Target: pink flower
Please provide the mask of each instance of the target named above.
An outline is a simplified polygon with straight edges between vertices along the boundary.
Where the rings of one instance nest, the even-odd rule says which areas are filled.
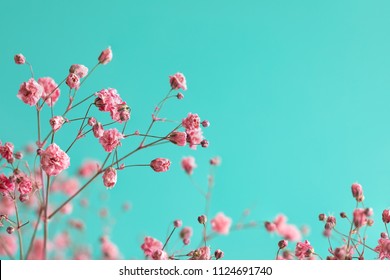
[[[312,246],[310,244],[308,240],[305,240],[305,242],[297,242],[295,252],[295,256],[302,260],[303,259],[311,257],[311,256],[314,252],[314,250]]]
[[[212,230],[220,234],[225,234],[226,236],[229,232],[232,222],[231,218],[230,218],[226,216],[221,212],[220,212],[210,221],[211,227],[212,225]]]
[[[55,144],[51,144],[41,155],[41,166],[44,171],[45,171],[47,175],[52,176],[56,176],[64,170],[68,168],[70,164],[70,159],[68,155],[63,151],[60,148],[60,147]]]
[[[148,236],[144,238],[144,242],[141,246],[141,248],[144,252],[145,256],[147,256],[152,257],[153,253],[157,250],[162,250],[163,246],[163,244],[158,240]]]
[[[111,129],[104,131],[103,136],[99,138],[99,141],[103,147],[106,152],[111,152],[117,147],[121,145],[121,144],[120,140],[124,138],[122,134],[115,128]]]
[[[209,260],[211,259],[210,252],[210,247],[206,246],[199,248],[196,250],[192,252],[192,256],[191,256],[190,260]]]
[[[186,240],[187,238],[187,240],[191,238],[193,233],[192,228],[190,227],[185,227],[181,230],[180,234],[180,238]]]
[[[278,230],[279,235],[281,235],[284,239],[292,241],[297,241],[301,239],[301,233],[298,228],[294,225],[288,224],[284,224],[283,226],[279,226],[277,230]]]
[[[187,90],[186,80],[183,74],[178,72],[178,73],[175,74],[171,76],[169,76],[171,88],[174,90],[180,89]]]
[[[73,205],[70,203],[68,203],[64,205],[60,210],[61,213],[66,215],[72,213],[73,209]]]
[[[195,162],[195,158],[190,156],[182,159],[181,163],[182,167],[188,175],[191,175],[193,172],[194,168],[198,167],[197,166]]]
[[[368,217],[366,209],[362,209],[358,208],[354,210],[353,215],[353,219],[354,225],[358,228],[363,226],[367,223]]]
[[[57,249],[62,250],[63,250],[69,247],[71,243],[70,235],[66,232],[63,232],[59,234],[54,238],[54,244]]]
[[[17,97],[25,103],[31,106],[36,105],[43,93],[43,87],[39,84],[32,78],[28,80],[28,81],[21,84]]]
[[[383,210],[382,215],[382,221],[387,224],[388,223],[390,223],[390,211],[388,209],[384,209],[386,210]]]
[[[123,104],[118,104],[115,108],[115,110],[111,110],[110,113],[111,116],[113,120],[117,121],[120,123],[123,121],[127,121],[130,119],[131,115],[130,113],[131,113],[130,107],[126,104],[126,102],[121,103]]]
[[[107,63],[111,62],[113,56],[112,52],[111,47],[106,48],[108,49],[103,50],[98,58],[99,63],[103,64],[107,64]]]
[[[104,89],[94,94],[97,96],[95,100],[95,104],[98,108],[100,111],[109,112],[117,105],[123,103],[123,101],[117,92],[117,90],[113,88],[107,88],[109,89]]]
[[[379,253],[379,259],[381,260],[386,259],[384,258],[390,259],[390,239],[380,238],[378,241],[378,246],[375,247],[374,250],[375,251]]]
[[[63,182],[61,182],[59,190],[66,194],[70,196],[77,192],[78,188],[79,190],[80,183],[77,179],[73,178],[69,178],[71,179],[68,179]]]
[[[214,252],[214,255],[216,259],[217,260],[223,258],[224,254],[224,252],[222,250],[218,249]]]
[[[8,142],[4,144],[4,146],[1,145],[1,142],[0,145],[0,155],[9,162],[13,160],[14,146],[12,143]]]
[[[92,117],[91,116],[88,120],[88,124],[89,126],[93,126],[97,123],[96,118]]]
[[[174,223],[173,222],[175,228],[178,228],[182,226],[182,220],[175,220]]]
[[[18,247],[15,235],[3,234],[1,234],[0,237],[1,243],[2,243],[0,247],[0,254],[1,256],[5,256],[9,255],[7,253],[8,251],[11,255],[15,255],[17,251]]]
[[[77,75],[80,79],[81,78],[85,77],[88,73],[88,68],[86,66],[79,64],[74,64],[70,67],[69,72],[69,73],[73,73]]]
[[[173,131],[168,137],[168,140],[173,143],[179,146],[185,146],[186,144],[187,134],[184,132]]]
[[[196,149],[197,145],[201,144],[203,139],[202,131],[199,127],[199,129],[186,130],[187,136],[187,141],[189,144],[190,148],[195,149]]]
[[[18,176],[16,179],[16,183],[18,190],[21,194],[28,194],[32,191],[33,187],[32,181],[31,180],[26,174],[22,173],[18,175]]]
[[[267,231],[268,232],[272,232],[276,231],[276,225],[274,223],[270,222],[268,222],[268,221],[264,223],[265,228]]]
[[[351,187],[352,194],[354,198],[358,201],[362,201],[363,199],[363,190],[361,185],[357,183],[353,183]]]
[[[103,175],[103,180],[104,186],[106,186],[108,188],[113,188],[115,185],[117,181],[117,173],[116,169],[110,167],[106,169]]]
[[[163,158],[157,158],[152,161],[151,161],[150,165],[152,169],[156,172],[164,172],[168,171],[169,167],[170,167],[170,163],[169,159]]]
[[[189,113],[187,117],[182,120],[182,126],[187,130],[191,130],[198,129],[200,126],[200,119],[198,115],[196,114]]]
[[[105,260],[114,260],[119,259],[120,254],[119,251],[118,247],[106,237],[103,237],[101,240],[101,249],[103,256]]]
[[[158,249],[154,251],[152,255],[152,259],[155,260],[168,260],[168,255],[165,251]]]
[[[333,260],[351,260],[354,252],[352,248],[352,246],[347,252],[347,247],[345,244],[344,246],[336,248],[333,251],[329,250],[332,255],[334,256]]]
[[[99,122],[98,122],[94,124],[92,128],[93,133],[96,138],[100,138],[102,137],[104,133],[104,129],[101,123]]]
[[[66,83],[72,90],[73,88],[78,89],[80,85],[80,80],[79,76],[73,73],[69,73],[69,74],[66,80]]]
[[[94,175],[99,171],[100,167],[100,163],[96,161],[90,160],[91,161],[86,161],[80,168],[78,172],[78,174],[82,177],[90,177]]]
[[[43,260],[44,258],[43,250],[44,246],[44,242],[43,239],[35,239],[32,245],[32,248],[30,254],[28,258],[30,260]]]
[[[59,98],[60,94],[60,90],[57,84],[52,78],[48,77],[43,77],[45,78],[40,78],[39,77],[38,82],[43,88],[42,99],[45,100],[46,104],[51,107],[52,106],[56,103]]]
[[[210,159],[210,165],[218,166],[220,165],[222,160],[221,159],[221,158],[217,156],[218,157],[214,157]]]
[[[51,126],[53,131],[55,132],[59,130],[65,122],[65,119],[61,116],[56,116],[52,118],[51,118],[49,122],[50,122],[50,126]]]
[[[13,191],[15,186],[14,185],[14,184],[8,177],[3,174],[0,174],[0,192],[4,197],[4,195],[8,195],[8,193]]]
[[[14,56],[14,60],[16,64],[25,64],[26,60],[23,54],[17,54]]]
[[[204,126],[205,128],[210,126],[210,122],[207,120],[203,120],[201,124],[202,124],[203,128]]]

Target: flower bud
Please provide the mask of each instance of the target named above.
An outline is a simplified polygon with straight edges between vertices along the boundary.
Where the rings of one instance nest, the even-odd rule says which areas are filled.
[[[25,64],[26,60],[23,54],[16,54],[14,57],[14,59],[15,63],[21,65],[21,64]]]
[[[103,50],[98,58],[99,63],[103,64],[107,64],[107,63],[111,62],[113,56],[112,52],[111,47],[106,48],[108,49]]]
[[[203,120],[201,124],[202,124],[203,128],[204,126],[205,128],[210,126],[210,125],[209,121],[205,120]]]
[[[216,259],[217,260],[223,258],[224,254],[224,252],[222,250],[218,249],[217,249],[214,254],[214,255]]]
[[[278,243],[279,250],[280,249],[284,249],[286,246],[287,248],[288,242],[287,240],[280,240]]]
[[[182,221],[180,220],[175,220],[174,223],[173,222],[175,228],[178,228],[182,226]]]
[[[12,234],[13,233],[15,229],[13,227],[9,226],[9,228],[8,226],[6,230],[8,234]]]
[[[198,217],[198,222],[201,224],[206,224],[207,220],[207,217],[204,215],[202,215]]]

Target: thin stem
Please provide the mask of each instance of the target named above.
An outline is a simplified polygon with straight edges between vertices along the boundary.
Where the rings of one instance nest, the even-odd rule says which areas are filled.
[[[31,74],[32,78],[34,78],[34,74],[32,65],[28,62],[26,60],[26,63],[29,67]]]
[[[349,248],[350,242],[352,235],[353,223],[350,221],[351,224],[348,237],[347,247],[346,249],[348,255],[349,252]],[[357,201],[355,209],[356,208],[358,207],[358,201]]]
[[[373,251],[376,252],[373,248],[370,247],[365,244],[364,244],[360,241],[353,238],[350,239],[353,241],[354,241],[368,249]],[[348,238],[348,235],[346,235],[340,232],[334,228],[333,227],[333,231],[334,231],[339,234],[347,238]]]
[[[48,207],[49,199],[50,181],[50,175],[47,175],[47,181],[46,196],[45,203],[44,208],[45,206],[44,217],[45,217],[44,222],[44,243],[43,247],[44,253],[43,251],[44,259],[48,258],[47,257],[47,248],[48,230]]]
[[[37,116],[38,132],[38,144],[41,145],[41,135],[40,120],[40,111],[37,107]]]
[[[175,231],[176,229],[176,228],[175,226],[166,240],[163,246],[162,250],[164,250],[164,249],[168,243],[171,237]]]
[[[276,254],[275,260],[278,260],[279,253],[281,249],[279,247]]]
[[[14,204],[16,217],[17,221],[17,230],[18,234],[19,246],[20,260],[23,260],[24,258],[22,238],[20,222],[19,217],[18,209],[17,205],[16,200],[14,200]]]
[[[386,232],[389,237],[389,231],[386,223],[384,223],[385,225]]]
[[[34,230],[29,246],[26,256],[26,259],[28,259],[28,257],[32,249],[34,241],[35,241],[35,239],[38,227],[40,223],[41,219],[42,211],[43,213],[44,209],[45,208],[41,207],[39,212],[38,215],[38,219],[35,225]]]
[[[133,167],[141,167],[148,166],[149,168],[150,164],[131,164],[133,165],[128,165],[124,166],[124,168]]]

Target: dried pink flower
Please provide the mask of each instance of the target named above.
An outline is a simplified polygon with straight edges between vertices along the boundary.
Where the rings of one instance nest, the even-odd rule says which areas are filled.
[[[79,64],[74,64],[70,66],[69,73],[73,73],[77,75],[80,79],[81,78],[85,77],[88,73],[88,68],[86,66]]]
[[[56,176],[64,170],[68,168],[70,164],[70,159],[68,155],[63,151],[61,150],[59,146],[54,143],[47,147],[45,151],[41,154],[41,161],[40,161],[42,169],[50,176]]]
[[[31,180],[26,174],[22,173],[21,173],[17,176],[16,181],[16,185],[20,194],[28,194],[32,191],[33,187],[33,185]]]
[[[220,259],[224,257],[224,252],[222,250],[218,249],[214,252],[214,255],[216,259],[216,260]]]
[[[62,126],[65,122],[65,119],[61,116],[56,116],[52,118],[51,118],[49,122],[51,127],[54,132],[58,131]]]
[[[4,174],[0,174],[0,192],[4,197],[4,195],[8,195],[8,193],[13,191],[15,187],[14,183],[6,176]]]
[[[362,201],[364,197],[363,196],[363,190],[361,185],[357,183],[353,183],[351,187],[352,194],[354,198],[358,201]]]
[[[23,54],[16,54],[14,57],[14,59],[15,63],[21,65],[21,64],[25,64],[26,60]]]
[[[163,244],[158,240],[154,238],[148,236],[144,238],[144,242],[141,246],[141,248],[144,252],[145,256],[153,257],[152,256],[152,254],[157,250],[162,250],[163,246]]]
[[[78,89],[80,85],[80,80],[79,76],[73,73],[69,73],[69,74],[66,80],[66,84],[72,89]]]
[[[311,256],[314,252],[314,250],[309,241],[307,240],[303,241],[305,242],[297,242],[295,252],[295,256],[299,258],[299,259],[303,259],[311,257]]]
[[[196,149],[197,145],[201,144],[203,139],[203,134],[201,129],[200,128],[198,129],[186,130],[187,137],[187,141],[189,144],[190,148],[195,149]]]
[[[43,87],[39,84],[32,78],[28,80],[28,81],[21,84],[17,97],[25,103],[31,106],[33,106],[37,104],[43,93]]]
[[[390,223],[390,211],[389,209],[385,209],[384,211],[383,209],[382,216],[382,221],[387,224],[388,223]]]
[[[102,124],[99,122],[98,122],[94,124],[92,128],[93,133],[96,138],[100,138],[102,137],[104,133],[104,129]]]
[[[158,249],[154,251],[152,255],[152,259],[155,260],[167,260],[169,259],[168,254],[164,251],[160,249]]]
[[[113,57],[112,51],[110,46],[109,48],[108,46],[108,48],[102,51],[98,58],[99,63],[103,64],[107,64],[107,63],[111,62],[111,61]]]
[[[14,146],[12,143],[8,142],[4,144],[4,146],[1,145],[1,141],[0,144],[0,155],[9,162],[13,160]]]
[[[48,77],[43,77],[45,78],[40,78],[39,77],[38,82],[43,88],[42,99],[45,100],[46,104],[51,107],[52,106],[56,103],[59,98],[60,94],[60,90],[57,84],[52,78]]]
[[[196,114],[188,113],[188,116],[182,120],[182,126],[187,130],[191,130],[198,129],[200,126],[200,119],[198,115]]]
[[[187,90],[186,80],[183,74],[178,72],[178,73],[175,74],[171,76],[169,76],[170,84],[172,89],[175,90],[180,89]]]
[[[187,174],[191,175],[193,172],[193,171],[197,166],[195,162],[195,158],[191,156],[190,156],[182,159],[181,164],[182,168],[184,169]]]
[[[168,171],[169,168],[171,163],[170,163],[169,159],[163,158],[157,158],[153,160],[152,160],[150,164],[151,168],[156,172],[164,172]]]
[[[210,260],[211,258],[210,251],[210,247],[206,246],[202,247],[197,249],[198,250],[193,251],[191,256],[190,260]]]
[[[96,161],[92,160],[90,160],[85,162],[84,162],[82,166],[79,168],[78,173],[81,177],[90,177],[94,175],[99,171],[100,167],[100,163]]]
[[[108,188],[113,188],[115,185],[117,181],[117,173],[116,169],[110,167],[106,169],[103,175],[103,180],[104,186],[106,186]]]
[[[187,134],[184,132],[174,131],[168,136],[168,140],[173,143],[179,146],[185,146],[186,144]]]
[[[221,234],[225,234],[225,235],[229,233],[232,222],[231,218],[228,217],[224,215],[225,214],[221,212],[217,214],[210,222],[213,231],[218,233]]]
[[[192,236],[193,232],[191,227],[184,227],[180,232],[180,238],[184,239],[182,240],[190,239]]]
[[[121,144],[120,140],[124,138],[122,134],[115,128],[114,128],[112,129],[111,129],[104,131],[103,136],[102,135],[99,139],[99,141],[103,147],[106,152],[111,152],[116,148],[121,145]]]
[[[390,259],[390,239],[380,238],[378,241],[378,245],[374,248],[374,252],[375,251],[379,253],[379,259],[381,260],[386,259],[384,258]]]
[[[358,228],[363,226],[367,224],[367,217],[368,217],[366,209],[364,209],[358,208],[354,210],[353,215],[353,222],[355,226],[356,227]]]

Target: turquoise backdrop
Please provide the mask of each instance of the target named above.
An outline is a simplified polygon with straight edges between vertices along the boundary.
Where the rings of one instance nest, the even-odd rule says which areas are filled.
[[[207,181],[208,159],[218,154],[224,160],[216,173],[216,183],[211,210],[212,216],[221,210],[236,222],[245,208],[253,208],[249,219],[261,222],[272,219],[279,213],[286,213],[291,223],[310,226],[309,239],[319,254],[327,256],[327,240],[321,236],[323,225],[316,220],[320,212],[337,215],[341,211],[351,211],[355,204],[350,193],[350,185],[356,181],[363,184],[367,206],[374,207],[376,224],[368,233],[369,244],[375,246],[379,232],[384,230],[380,220],[380,212],[390,205],[390,36],[390,1],[316,1],[310,0],[286,1],[208,1],[204,0],[128,1],[46,1],[0,1],[0,71],[2,106],[0,113],[0,140],[13,142],[19,148],[36,139],[35,111],[15,97],[20,84],[29,78],[28,67],[13,64],[13,54],[23,53],[32,64],[37,77],[52,76],[58,83],[64,78],[71,64],[80,63],[92,68],[101,50],[111,45],[114,55],[113,62],[98,68],[78,94],[86,96],[105,87],[115,87],[132,108],[132,118],[127,131],[146,130],[154,107],[169,89],[168,76],[179,71],[187,76],[188,89],[183,100],[172,100],[164,108],[162,116],[179,120],[192,111],[212,123],[204,132],[211,145],[206,149],[191,150],[167,144],[136,155],[129,163],[146,163],[156,157],[169,157],[172,161],[171,171],[159,175],[148,168],[127,169],[119,173],[119,180],[114,189],[106,191],[99,179],[84,192],[92,205],[88,211],[75,210],[73,217],[86,220],[87,230],[74,241],[92,243],[95,258],[100,257],[98,237],[107,232],[126,258],[142,258],[140,247],[144,235],[150,235],[164,241],[170,221],[180,218],[196,232],[192,245],[197,245],[201,234],[201,226],[197,224],[196,217],[204,212],[204,203],[180,167],[182,156],[194,155],[199,166],[193,176],[204,185]],[[268,235],[262,227],[219,237],[210,243],[213,249],[222,248],[227,259],[273,259],[280,237]],[[86,138],[70,153],[72,174],[85,157],[102,159],[105,153],[94,138]],[[56,137],[60,145],[68,145],[75,135],[75,128]],[[108,224],[98,218],[102,206],[111,210]],[[123,214],[120,206],[126,201],[132,202],[132,211]],[[68,96],[64,85],[61,96]],[[127,144],[134,147],[136,140]]]

